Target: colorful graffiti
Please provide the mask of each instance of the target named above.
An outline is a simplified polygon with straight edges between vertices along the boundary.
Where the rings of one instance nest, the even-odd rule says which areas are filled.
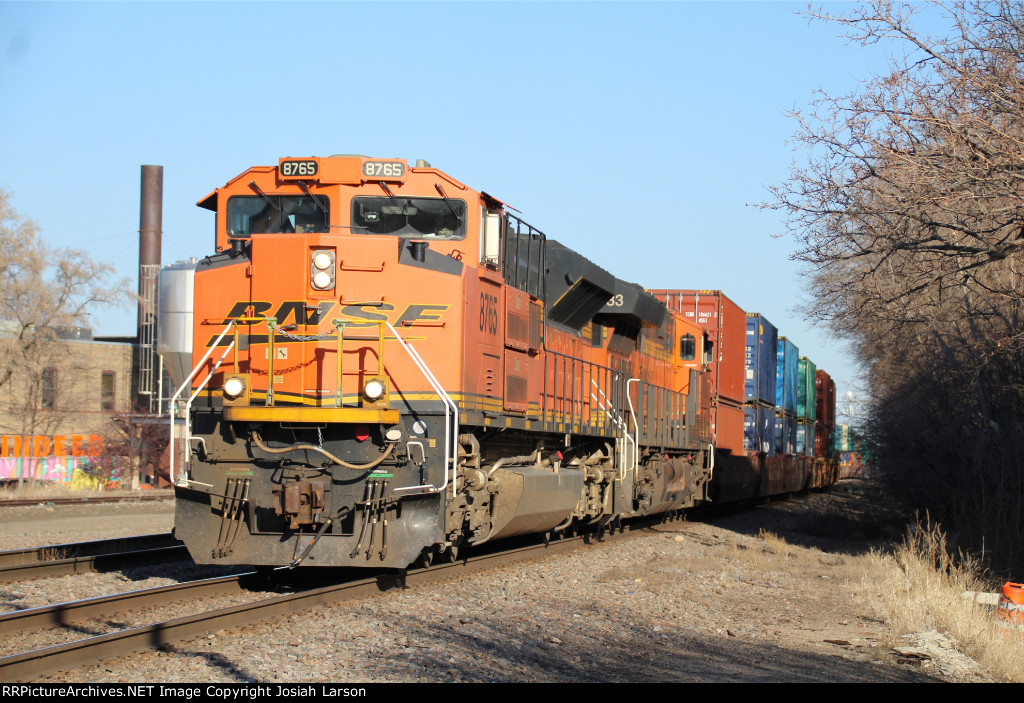
[[[116,474],[116,466],[106,471],[100,465],[103,448],[103,438],[98,435],[47,435],[11,436],[0,436],[0,479],[34,479],[64,483],[71,487],[97,490],[107,485]]]
[[[34,435],[20,436],[0,435],[0,458],[25,457],[75,457],[98,456],[102,453],[103,441],[102,436],[91,434],[73,434],[71,435]]]

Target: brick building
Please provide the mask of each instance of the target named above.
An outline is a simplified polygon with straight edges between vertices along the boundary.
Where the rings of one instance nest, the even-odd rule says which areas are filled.
[[[115,421],[130,416],[134,407],[133,378],[136,353],[132,339],[94,340],[88,330],[77,329],[64,331],[39,354],[26,362],[0,389],[0,480],[33,478],[67,483],[76,476],[75,468],[83,465],[94,472],[104,462],[111,463],[103,448],[119,433]]]

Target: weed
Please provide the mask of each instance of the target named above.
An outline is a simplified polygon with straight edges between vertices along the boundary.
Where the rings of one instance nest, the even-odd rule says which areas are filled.
[[[765,544],[765,548],[770,552],[783,557],[790,557],[795,555],[795,550],[793,546],[787,543],[785,539],[763,529],[759,530],[759,538]]]
[[[951,554],[944,531],[927,516],[909,527],[902,544],[891,555],[876,553],[872,557],[887,576],[873,581],[874,603],[881,609],[890,625],[898,632],[920,632],[930,629],[943,631],[952,637],[961,651],[971,657],[997,679],[1009,682],[1024,682],[1024,639],[1008,637],[998,624],[998,619],[992,611],[962,597],[965,591],[992,590],[991,584],[985,583],[979,563],[967,554]]]
[[[39,552],[39,561],[43,562],[63,560],[69,558],[68,551],[66,548],[54,547],[47,547],[41,549]]]

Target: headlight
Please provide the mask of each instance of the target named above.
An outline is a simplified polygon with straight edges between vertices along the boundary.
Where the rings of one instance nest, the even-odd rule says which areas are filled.
[[[367,398],[371,400],[377,400],[384,394],[384,386],[380,381],[374,380],[370,380],[364,387],[364,393]]]
[[[335,287],[335,252],[332,250],[327,250],[322,249],[312,251],[310,262],[310,283],[313,289],[323,291],[330,290]]]
[[[322,290],[327,289],[332,287],[333,283],[331,276],[326,271],[319,271],[312,277],[313,286],[317,289]]]
[[[239,397],[245,391],[245,382],[242,378],[236,377],[230,377],[225,382],[222,389],[224,394],[225,395],[233,399]]]
[[[318,270],[325,271],[332,265],[332,257],[326,252],[321,251],[315,254],[313,258],[313,264]]]

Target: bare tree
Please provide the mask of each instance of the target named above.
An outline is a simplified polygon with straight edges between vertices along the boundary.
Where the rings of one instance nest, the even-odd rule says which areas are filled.
[[[984,275],[1024,247],[1024,75],[1021,70],[1022,9],[1015,2],[934,5],[949,13],[954,29],[949,37],[927,38],[916,33],[910,20],[923,6],[877,0],[846,15],[811,14],[842,26],[850,39],[868,45],[884,39],[899,39],[909,51],[891,61],[891,72],[869,79],[858,92],[834,97],[821,91],[808,113],[794,112],[800,128],[796,137],[808,158],[806,164],[794,165],[789,181],[771,190],[776,198],[768,206],[785,211],[789,230],[800,244],[796,257],[815,268],[819,316],[838,321],[850,310],[847,298],[851,293],[875,304],[871,312],[893,325],[926,313],[946,290],[971,290],[979,302],[996,297],[1021,297],[1020,278]],[[934,296],[914,297],[925,290]]]
[[[98,458],[99,466],[95,467],[105,482],[110,479],[116,467],[123,488],[137,488],[143,476],[151,476],[155,482],[169,483],[169,473],[164,460],[169,443],[169,433],[167,425],[161,422],[161,418],[150,414],[148,403],[140,401],[136,403],[131,412],[115,412],[111,414],[111,422],[104,438],[102,455]]]
[[[891,58],[887,72],[868,78],[857,91],[840,96],[820,91],[809,110],[793,113],[798,125],[795,141],[802,156],[765,206],[784,212],[788,231],[798,244],[795,258],[807,264],[813,302],[808,312],[851,341],[869,373],[872,392],[871,427],[886,474],[919,504],[930,505],[954,522],[972,547],[997,542],[1001,566],[1022,562],[1021,452],[1024,448],[1024,140],[1024,7],[1014,2],[895,3],[888,0],[873,0],[844,15],[811,10],[811,17],[838,25],[849,40],[867,45],[883,42],[903,50]],[[940,13],[950,21],[945,36],[926,36],[915,30],[915,13]]]
[[[9,195],[0,189],[0,428],[22,435],[51,434],[81,407],[81,365],[72,348],[63,340],[73,329],[89,327],[89,314],[96,306],[121,304],[130,298],[126,282],[111,283],[112,266],[94,261],[83,251],[51,248],[42,238],[35,223],[18,215],[11,205]]]

